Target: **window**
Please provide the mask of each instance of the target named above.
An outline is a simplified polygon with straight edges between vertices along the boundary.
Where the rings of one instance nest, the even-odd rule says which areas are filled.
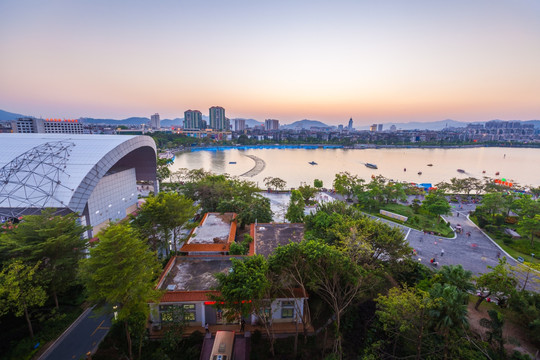
[[[196,320],[196,309],[195,304],[179,304],[177,305],[161,305],[159,306],[161,321],[164,322],[178,322],[183,320],[187,322]]]
[[[281,301],[281,318],[293,318],[294,316],[294,302],[292,301]]]

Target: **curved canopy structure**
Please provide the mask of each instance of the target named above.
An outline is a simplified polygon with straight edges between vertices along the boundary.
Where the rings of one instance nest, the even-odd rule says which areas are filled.
[[[156,182],[156,148],[153,139],[147,136],[87,135],[55,134],[0,134],[0,216],[15,217],[27,214],[39,213],[43,208],[55,208],[82,214],[94,188],[105,175],[134,167],[137,181]]]

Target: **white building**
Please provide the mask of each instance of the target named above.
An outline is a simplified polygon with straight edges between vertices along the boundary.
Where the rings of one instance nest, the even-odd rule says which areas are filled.
[[[150,125],[151,129],[155,130],[159,130],[161,128],[160,123],[160,117],[158,113],[154,113],[156,114],[152,115],[150,121]]]

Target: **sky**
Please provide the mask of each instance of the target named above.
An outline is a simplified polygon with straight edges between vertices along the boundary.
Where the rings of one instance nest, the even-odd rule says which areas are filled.
[[[185,110],[196,109],[207,115],[210,106],[223,106],[228,118],[278,119],[283,124],[303,119],[319,120],[331,125],[346,124],[351,116],[357,126],[375,123],[443,120],[480,121],[495,119],[540,119],[540,0],[461,0],[445,1],[423,0],[336,0],[332,1],[276,0],[271,1],[143,0],[0,0],[0,109],[25,115],[60,118],[92,117],[121,119],[132,116],[149,116],[157,112],[162,119],[182,117]]]

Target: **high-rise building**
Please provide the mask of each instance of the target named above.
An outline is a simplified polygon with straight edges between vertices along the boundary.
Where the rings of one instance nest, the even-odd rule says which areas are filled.
[[[383,124],[378,124],[378,132],[382,132],[383,130]]]
[[[209,109],[209,116],[210,128],[214,130],[223,130],[226,128],[226,124],[225,109],[222,107],[216,106],[214,106]]]
[[[265,130],[269,131],[270,130],[278,130],[279,128],[279,120],[273,119],[266,119],[265,122]]]
[[[205,123],[202,119],[202,113],[198,110],[188,110],[184,112],[184,129],[202,129],[206,128]]]
[[[377,130],[377,124],[372,124],[370,127],[369,131],[372,132],[376,132]]]
[[[50,119],[20,118],[17,120],[12,122],[12,128],[14,133],[42,133],[61,134],[59,133],[68,134],[83,134],[84,130],[83,126],[77,119]]]
[[[348,123],[348,129],[350,132],[353,128],[353,121],[351,117]]]
[[[160,117],[158,113],[153,114],[155,115],[151,115],[150,125],[151,129],[158,130],[156,129],[160,129]]]
[[[234,119],[234,123],[235,127],[234,130],[237,131],[242,131],[246,129],[246,124],[245,119]]]

